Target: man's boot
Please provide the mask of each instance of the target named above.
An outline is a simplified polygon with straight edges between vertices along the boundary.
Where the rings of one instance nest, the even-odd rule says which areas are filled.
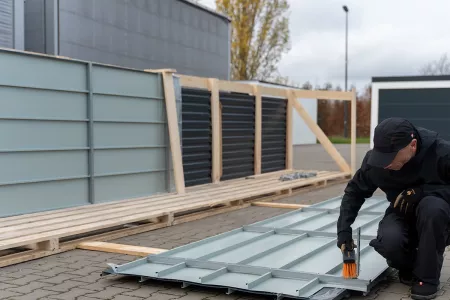
[[[412,299],[421,300],[425,300],[434,299],[436,296],[438,290],[438,286],[418,281],[416,282],[414,282],[414,283],[411,290],[411,297]]]

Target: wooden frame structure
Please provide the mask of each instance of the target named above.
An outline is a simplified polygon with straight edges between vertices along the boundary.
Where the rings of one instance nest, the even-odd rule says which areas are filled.
[[[286,165],[285,170],[293,170],[293,123],[292,110],[294,108],[317,138],[328,154],[332,157],[339,167],[342,172],[352,176],[356,170],[356,93],[355,89],[349,92],[337,91],[324,91],[306,90],[290,88],[280,88],[261,86],[254,84],[228,81],[201,77],[182,75],[176,74],[180,77],[182,87],[208,90],[211,94],[212,143],[212,182],[216,183],[220,182],[222,166],[222,152],[221,147],[222,141],[219,91],[224,91],[240,93],[251,95],[255,97],[255,140],[254,151],[255,155],[254,166],[254,175],[261,175],[262,138],[262,96],[268,96],[277,98],[287,101],[286,130]],[[338,100],[349,101],[351,105],[351,160],[350,165],[342,156],[321,129],[314,121],[298,100],[299,98],[330,100]]]

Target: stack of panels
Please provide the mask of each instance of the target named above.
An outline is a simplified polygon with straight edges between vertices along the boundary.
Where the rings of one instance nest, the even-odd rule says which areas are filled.
[[[182,88],[182,118],[183,122],[182,129],[182,151],[185,182],[185,186],[191,186],[210,183],[212,182],[211,174],[212,164],[212,138],[210,92],[205,90]]]
[[[251,293],[273,295],[280,297],[311,299],[321,293],[327,292],[325,299],[332,299],[342,294],[346,289],[367,292],[388,267],[384,259],[369,246],[370,240],[376,236],[377,227],[389,203],[384,199],[373,197],[365,202],[353,226],[355,233],[359,227],[361,232],[360,255],[360,271],[358,279],[347,280],[341,277],[342,267],[342,254],[336,246],[336,227],[341,197],[337,197],[322,203],[285,214],[171,250],[157,255],[153,255],[124,265],[111,265],[104,274],[118,274],[138,276],[144,279],[152,279],[169,280],[182,282],[184,286],[192,284],[221,288],[227,288],[229,293],[237,290]]]
[[[267,97],[262,97],[262,145],[261,168],[262,173],[274,172],[286,169],[286,115],[287,103],[286,99],[273,98]]]
[[[226,180],[240,178],[254,174],[254,152],[255,130],[255,100],[254,96],[244,94],[220,92],[220,100],[222,108],[222,144],[223,172],[221,180]]]

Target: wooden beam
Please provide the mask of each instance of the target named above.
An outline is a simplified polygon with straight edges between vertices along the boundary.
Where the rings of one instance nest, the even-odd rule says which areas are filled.
[[[208,87],[211,93],[211,109],[212,131],[212,182],[216,183],[220,182],[220,155],[221,136],[220,117],[220,106],[219,89],[218,80],[212,78],[208,80]]]
[[[355,174],[356,170],[356,150],[357,118],[357,105],[356,90],[354,87],[352,90],[353,95],[351,105],[351,170],[352,176]]]
[[[299,98],[319,99],[324,100],[335,100],[352,101],[353,94],[352,92],[336,91],[330,91],[308,90],[295,90],[296,97]]]
[[[336,162],[340,168],[342,172],[351,172],[350,167],[348,164],[321,129],[314,121],[309,115],[301,104],[297,98],[293,103],[294,106],[299,115],[301,116],[307,125],[310,129],[315,134],[317,138],[323,146],[324,148],[329,154]]]
[[[254,202],[253,201],[252,206],[266,207],[275,208],[295,209],[301,209],[299,208],[309,207],[310,205],[297,204],[283,203],[264,202]]]
[[[144,257],[153,254],[157,254],[162,253],[166,251],[165,249],[153,248],[137,246],[120,244],[111,243],[95,241],[90,241],[86,242],[79,243],[77,247],[79,249],[105,252],[123,254]]]
[[[261,170],[262,148],[262,97],[258,85],[253,85],[253,93],[255,97],[255,129],[254,160],[254,174],[256,175],[261,174]]]
[[[264,86],[260,86],[259,89],[262,96],[266,96],[279,97],[285,99],[286,97],[286,92],[284,88],[279,88]]]
[[[183,87],[192,88],[204,89],[208,89],[208,78],[194,76],[190,76],[177,74],[180,78],[180,83]]]
[[[176,189],[177,193],[181,194],[185,194],[185,188],[184,173],[182,161],[181,146],[180,139],[177,116],[175,93],[174,89],[173,74],[168,72],[162,72],[163,81],[165,98],[166,110],[168,125],[170,141],[170,147],[172,158],[172,163],[174,170],[174,176]]]
[[[253,93],[253,89],[251,84],[235,82],[222,80],[219,80],[219,90],[246,94],[251,94]]]
[[[285,168],[288,169],[292,169],[293,167],[293,118],[292,114],[293,106],[293,102],[296,101],[295,94],[293,90],[286,90],[287,101],[286,114],[286,160],[285,164],[286,164]]]

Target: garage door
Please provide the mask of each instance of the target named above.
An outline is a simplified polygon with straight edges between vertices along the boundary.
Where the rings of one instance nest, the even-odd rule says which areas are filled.
[[[438,132],[442,138],[450,140],[450,88],[418,88],[416,89],[380,89],[378,94],[379,100],[378,123],[389,117],[402,117],[411,121],[414,125],[427,128]]]

